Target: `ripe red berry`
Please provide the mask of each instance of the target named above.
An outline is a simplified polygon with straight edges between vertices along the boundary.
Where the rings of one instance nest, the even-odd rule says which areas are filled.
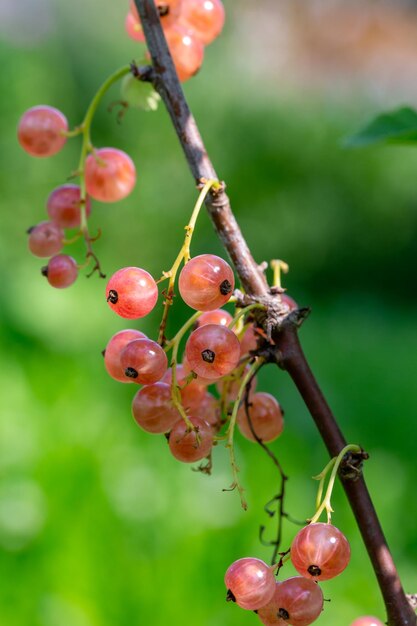
[[[116,313],[122,317],[130,319],[135,319],[144,317],[153,309],[156,304],[158,296],[158,289],[154,280],[150,274],[143,269],[134,267],[128,267],[118,270],[110,279],[106,288],[106,298],[109,305]]]
[[[214,310],[205,312],[200,316],[196,322],[196,328],[203,326],[207,324],[218,324],[222,326],[227,326],[231,323],[233,319],[231,315],[226,311],[222,309],[216,309]]]
[[[45,105],[40,105],[29,109],[24,113],[19,122],[18,127],[18,140],[23,149],[31,155],[37,157],[48,157],[53,155],[61,150],[66,142],[67,138],[64,133],[68,131],[68,123],[66,117],[58,110],[52,107]]]
[[[111,377],[120,382],[126,383],[133,382],[131,379],[127,379],[120,362],[121,351],[126,347],[128,343],[137,339],[146,338],[145,334],[137,330],[131,329],[127,329],[118,332],[109,340],[104,353],[104,363],[107,371]]]
[[[323,594],[318,584],[311,580],[306,578],[296,576],[280,582],[276,582],[275,591],[271,601],[265,606],[258,611],[258,617],[265,626],[273,626],[289,624],[292,626],[308,626],[316,620],[322,612],[323,606]]]
[[[47,202],[47,212],[52,222],[63,228],[76,228],[80,226],[81,212],[80,206],[81,198],[80,186],[73,184],[65,184],[54,189],[49,196]],[[86,212],[88,217],[91,211],[91,203],[88,197],[86,200]]]
[[[209,254],[205,254],[192,258],[183,268],[179,277],[179,289],[182,299],[191,307],[200,311],[212,311],[218,308],[227,302],[230,298],[233,292],[234,286],[234,276],[231,268],[228,263],[219,257]]]
[[[180,81],[184,82],[197,73],[203,63],[204,55],[204,47],[200,40],[195,37],[192,32],[179,25],[175,25],[166,30],[166,37],[169,49]]]
[[[147,338],[143,338],[129,342],[120,355],[120,363],[127,378],[138,384],[149,385],[159,381],[163,378],[168,364],[166,354],[159,344]]]
[[[43,257],[49,257],[58,253],[62,249],[63,245],[64,233],[58,225],[47,221],[44,221],[29,229],[28,247],[34,256]]]
[[[193,371],[204,378],[208,379],[215,380],[232,372],[238,364],[240,356],[240,344],[235,334],[228,328],[214,324],[208,324],[197,329],[190,335],[185,348],[188,362]]]
[[[234,562],[227,570],[225,576],[225,584],[228,591],[228,599],[234,600],[240,607],[249,610],[258,610],[270,601],[275,591],[275,578],[272,569],[260,559],[252,558],[243,558]]]
[[[283,413],[279,404],[273,396],[264,392],[259,392],[250,396],[249,416],[254,430],[259,439],[266,443],[275,440],[282,432],[284,426]],[[237,421],[240,432],[248,439],[252,441],[256,441],[249,424],[245,406],[243,405],[238,409]]]
[[[78,273],[78,268],[75,260],[71,256],[60,254],[53,257],[49,260],[48,265],[42,268],[41,272],[47,279],[50,285],[56,288],[65,288],[71,285],[76,280]]]
[[[132,192],[136,182],[136,173],[135,166],[129,155],[122,151],[114,148],[102,148],[96,150],[87,157],[85,167],[85,178],[87,193],[93,198],[102,202],[115,202],[124,198]]]
[[[162,382],[158,382],[153,384],[145,386],[136,393],[132,403],[132,413],[135,420],[140,427],[147,432],[155,434],[162,434],[168,432],[173,427],[175,423],[181,419],[181,415],[172,403],[170,386]]]
[[[348,565],[350,558],[350,546],[345,536],[336,527],[331,524],[319,523],[314,523],[305,527],[298,532],[293,541],[291,548],[291,560],[295,568],[301,575],[314,580],[327,580],[335,577],[341,573]]]
[[[179,420],[173,427],[169,437],[169,443],[170,451],[177,460],[187,463],[192,463],[203,459],[210,453],[213,443],[213,432],[211,426],[203,420],[196,417],[190,417],[191,424],[198,429],[198,439],[195,431],[189,431],[184,419]]]
[[[351,626],[385,626],[385,624],[377,618],[372,616],[363,616],[354,620],[350,625]]]
[[[225,19],[225,12],[221,0],[183,0],[183,6],[180,20],[181,24],[190,29],[197,38],[205,45],[209,44],[221,33]]]

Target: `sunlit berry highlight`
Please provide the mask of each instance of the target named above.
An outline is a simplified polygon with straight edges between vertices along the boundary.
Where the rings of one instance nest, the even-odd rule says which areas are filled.
[[[189,28],[198,39],[205,45],[210,44],[221,32],[224,25],[225,17],[225,12],[221,0],[183,0],[183,6],[180,19],[181,24]]]
[[[56,288],[65,288],[74,283],[78,275],[78,268],[75,259],[67,255],[60,254],[53,257],[49,260],[48,265],[42,268],[41,272],[47,279],[50,285]]]
[[[308,626],[314,622],[319,616],[323,609],[323,594],[318,584],[311,580],[306,578],[296,576],[280,582],[276,582],[274,595],[269,603],[258,611],[258,617],[265,626],[283,626],[286,624],[293,626]]]
[[[189,364],[194,372],[206,379],[215,380],[232,372],[238,364],[240,356],[240,344],[235,334],[228,328],[214,324],[208,324],[195,330],[190,336],[186,344],[186,356]]]
[[[348,565],[350,558],[350,546],[345,536],[336,527],[331,524],[319,523],[313,523],[300,530],[295,537],[291,546],[291,560],[295,568],[301,575],[314,580],[327,580],[335,577],[341,573]]]
[[[132,403],[132,413],[134,418],[137,423],[144,431],[154,434],[162,434],[167,432],[181,419],[181,415],[172,403],[171,390],[170,386],[162,382],[158,382],[153,384],[145,386],[136,393]]]
[[[198,319],[196,323],[196,328],[203,326],[207,324],[218,324],[222,326],[227,326],[231,323],[233,319],[231,315],[226,311],[222,309],[214,309],[216,310],[208,311],[204,312]]]
[[[284,425],[283,414],[281,407],[275,398],[270,394],[263,392],[258,392],[250,396],[249,401],[249,415],[253,429],[257,437],[265,443],[273,441],[282,433]],[[238,409],[237,421],[240,432],[248,439],[252,441],[257,441],[251,429],[247,414],[245,405],[244,404]]]
[[[185,82],[198,72],[204,60],[204,47],[200,40],[190,31],[180,26],[175,24],[166,31],[166,37],[169,49],[180,81]]]
[[[375,617],[371,616],[363,616],[354,620],[350,625],[351,626],[385,626],[385,625],[382,621]]]
[[[119,270],[110,278],[106,288],[106,298],[109,305],[115,313],[124,318],[131,319],[141,318],[147,315],[155,307],[158,297],[158,289],[155,281],[151,275],[142,268],[132,267],[127,267]]]
[[[107,371],[111,377],[120,382],[126,383],[133,382],[132,379],[128,379],[125,375],[124,370],[121,365],[120,359],[121,353],[126,346],[133,340],[145,338],[145,334],[140,331],[132,329],[125,329],[112,336],[107,345],[104,354],[104,363]]]
[[[272,568],[261,560],[256,558],[243,558],[234,562],[227,570],[225,576],[225,584],[228,591],[228,599],[234,600],[240,607],[249,610],[257,610],[266,605],[271,599],[275,591],[275,579]]]
[[[128,343],[126,347],[122,350],[120,357],[120,362],[126,377],[136,383],[146,385],[152,384],[161,380],[166,372],[168,362],[164,351],[161,346],[154,341],[147,338],[138,339]]]
[[[47,201],[47,210],[50,220],[62,228],[76,228],[80,226],[81,216],[81,191],[79,186],[74,184],[65,184],[54,189],[50,194]],[[87,217],[91,211],[91,203],[88,197],[85,202]]]
[[[40,105],[29,109],[24,113],[19,122],[18,127],[18,139],[20,144],[25,151],[31,155],[37,157],[48,157],[54,155],[62,149],[66,142],[67,138],[65,134],[68,130],[68,123],[65,115],[55,108],[45,105]]]
[[[183,267],[179,277],[179,289],[182,299],[192,308],[201,311],[212,311],[219,308],[229,300],[233,292],[234,286],[234,276],[231,268],[229,264],[218,256],[209,254],[204,254],[193,258]]]
[[[102,202],[116,202],[128,196],[132,191],[136,182],[136,173],[135,166],[129,155],[122,151],[115,148],[99,148],[87,157],[85,167],[85,180],[87,192],[92,198]]]
[[[60,252],[63,246],[64,234],[61,228],[57,225],[51,222],[46,221],[38,224],[28,230],[28,247],[33,255],[43,258],[52,256]]]
[[[192,463],[204,459],[210,453],[213,443],[213,432],[211,427],[208,423],[201,419],[196,417],[190,417],[190,421],[198,431],[198,436],[195,430],[189,430],[187,425],[183,419],[177,422],[172,429],[169,438],[169,447],[172,454],[177,460],[187,463]]]

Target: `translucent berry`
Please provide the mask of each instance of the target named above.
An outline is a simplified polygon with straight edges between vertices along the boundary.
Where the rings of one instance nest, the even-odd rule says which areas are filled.
[[[109,341],[104,352],[104,363],[107,371],[111,377],[120,382],[127,383],[132,382],[132,379],[127,379],[124,373],[124,370],[121,365],[120,358],[122,350],[132,341],[137,339],[146,338],[145,334],[137,330],[131,329],[126,329],[115,334]]]
[[[206,392],[206,388],[195,379],[187,383],[186,380],[189,372],[186,372],[184,366],[179,363],[176,368],[176,374],[177,384],[180,388],[181,401],[184,408],[193,411],[197,407],[204,396]],[[163,378],[163,382],[169,385],[172,385],[172,368],[169,368]]]
[[[249,415],[251,419],[252,426],[258,438],[266,443],[275,440],[282,432],[284,425],[283,412],[277,400],[270,394],[263,392],[259,392],[250,396]],[[248,439],[252,441],[257,441],[251,430],[245,407],[243,404],[238,410],[237,421],[240,432]]]
[[[64,233],[58,225],[47,221],[44,221],[29,229],[28,232],[29,233],[28,244],[29,249],[35,256],[42,257],[49,257],[58,253],[62,249],[63,245]]]
[[[192,258],[183,268],[179,277],[179,290],[182,298],[190,307],[200,311],[213,311],[227,302],[230,298],[233,292],[234,286],[234,276],[231,268],[228,263],[219,257],[209,254],[205,254]]]
[[[182,25],[190,29],[197,38],[205,45],[209,44],[221,33],[225,19],[225,12],[221,0],[183,0],[183,6],[180,20]]]
[[[21,118],[18,125],[18,139],[23,149],[31,155],[37,157],[48,157],[53,155],[60,151],[66,142],[67,138],[64,133],[68,131],[68,123],[66,117],[58,110],[52,107],[45,105],[40,105],[32,108],[26,111]]]
[[[222,309],[214,309],[216,310],[208,311],[204,312],[198,319],[196,323],[196,328],[203,326],[207,324],[218,324],[222,326],[227,326],[231,323],[233,319],[231,315],[226,311]]]
[[[136,383],[146,385],[152,384],[161,380],[166,372],[167,366],[167,358],[165,353],[159,344],[147,338],[138,339],[128,343],[126,347],[122,350],[120,357],[120,362],[126,377]]]
[[[102,202],[114,202],[122,199],[129,195],[135,186],[136,180],[136,173],[135,166],[131,158],[123,151],[113,148],[102,148],[97,150],[87,157],[85,168],[85,178],[87,193],[93,198]]]
[[[296,570],[303,576],[317,580],[327,580],[333,578],[341,573],[348,565],[350,558],[350,547],[348,542],[344,535],[335,527],[331,524],[319,523],[314,523],[305,527],[298,532],[293,541],[291,548],[291,560]]]
[[[241,345],[241,353],[242,357],[249,354],[250,352],[258,349],[259,345],[259,341],[261,337],[260,332],[256,329],[254,325],[252,325],[247,328],[242,337],[240,341]]]
[[[210,425],[203,420],[196,417],[190,417],[191,424],[198,429],[198,438],[194,430],[189,431],[185,422],[182,418],[173,427],[169,437],[169,444],[170,450],[174,457],[180,461],[187,463],[192,463],[203,459],[210,453],[213,443],[213,432]]]
[[[198,72],[203,62],[204,56],[204,47],[200,40],[192,34],[192,32],[178,25],[174,25],[166,31],[166,37],[169,49],[180,81],[185,82]]]
[[[170,386],[162,382],[158,382],[153,384],[145,386],[136,393],[132,403],[132,413],[135,420],[140,427],[147,432],[157,434],[162,434],[169,431],[181,418],[181,416],[177,409],[172,405],[171,390]]]
[[[49,196],[47,202],[47,212],[52,222],[63,228],[76,228],[80,226],[81,214],[80,204],[81,200],[80,186],[73,184],[65,184],[54,189]],[[88,197],[86,200],[86,214],[89,215],[91,211],[91,203]]]
[[[266,605],[271,599],[275,590],[275,578],[272,569],[260,559],[252,558],[243,558],[234,562],[228,569],[225,575],[225,584],[228,590],[228,599],[235,601],[240,607],[249,610],[257,610]]]
[[[208,324],[195,330],[190,336],[186,345],[186,356],[189,364],[194,372],[206,379],[215,380],[232,372],[238,364],[240,356],[240,344],[235,334],[228,328],[214,324]]]
[[[143,269],[134,267],[127,267],[119,270],[111,277],[107,285],[106,292],[106,296],[108,304],[116,313],[122,317],[130,319],[135,319],[144,317],[153,309],[156,304],[158,296],[158,291],[156,283],[150,274]]]
[[[140,42],[145,42],[145,37],[140,20],[136,16],[133,12],[129,11],[126,17],[125,22],[125,29],[128,36],[135,41]]]
[[[213,380],[211,379],[207,379],[203,377],[197,375],[195,381],[195,382],[199,384],[200,387],[206,387],[209,385],[213,384]],[[185,354],[183,356],[182,365],[184,369],[184,372],[187,376],[193,371],[189,363]]]
[[[377,618],[372,616],[363,616],[354,620],[350,625],[351,626],[385,626],[385,624]]]
[[[220,427],[220,407],[218,399],[208,392],[205,392],[204,396],[200,400],[197,404],[194,409],[195,414],[198,415],[199,418],[204,420],[212,426],[217,428]]]
[[[293,577],[281,582],[276,583],[275,591],[271,601],[265,606],[258,611],[258,617],[265,626],[272,626],[289,624],[292,626],[307,626],[314,622],[319,616],[323,608],[323,594],[318,584],[311,580],[303,577]]]
[[[60,254],[53,257],[49,260],[48,265],[42,268],[42,273],[47,279],[50,285],[56,288],[66,288],[76,281],[78,273],[78,269],[76,261],[71,256]]]

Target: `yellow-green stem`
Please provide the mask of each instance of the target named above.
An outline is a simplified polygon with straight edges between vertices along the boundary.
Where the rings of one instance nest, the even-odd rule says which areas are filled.
[[[251,310],[256,309],[263,309],[267,308],[263,305],[258,303],[254,303],[240,310],[239,312],[233,319],[229,324],[228,327],[229,329],[233,329],[236,324],[238,323],[240,319],[248,314]]]

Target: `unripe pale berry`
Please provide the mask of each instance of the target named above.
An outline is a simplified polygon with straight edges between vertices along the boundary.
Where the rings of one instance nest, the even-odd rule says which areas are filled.
[[[134,187],[136,182],[136,173],[135,166],[129,155],[122,151],[114,148],[99,148],[87,157],[85,167],[85,180],[87,192],[92,198],[102,202],[115,202],[124,198],[130,194]]]
[[[25,151],[31,155],[37,157],[48,157],[54,155],[62,149],[66,142],[67,138],[64,133],[68,131],[68,123],[66,117],[58,109],[45,105],[40,105],[29,109],[24,113],[19,122],[18,127],[18,139],[20,144]]]
[[[134,267],[128,267],[118,270],[110,279],[106,288],[106,298],[109,305],[116,313],[122,317],[129,319],[135,319],[144,317],[153,309],[156,304],[158,296],[158,289],[155,281],[149,273],[143,269]]]

